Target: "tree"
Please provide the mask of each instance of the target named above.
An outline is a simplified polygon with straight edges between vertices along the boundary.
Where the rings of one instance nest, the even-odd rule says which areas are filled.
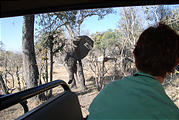
[[[144,12],[146,16],[146,20],[147,20],[149,25],[156,24],[160,22],[167,14],[170,14],[166,12],[168,12],[168,11],[164,5],[155,5],[157,6],[143,7],[144,8]]]
[[[146,18],[148,21],[149,25],[156,24],[161,23],[159,22],[167,24],[173,28],[174,29],[178,31],[178,26],[177,26],[179,22],[179,13],[178,8],[165,6],[166,5],[156,5],[158,6],[142,7],[144,8],[144,12],[146,16]]]
[[[79,36],[81,31],[81,26],[85,19],[87,18],[95,15],[99,17],[97,18],[100,19],[104,18],[105,15],[110,14],[116,12],[113,9],[109,8],[104,8],[102,9],[92,9],[82,10],[64,11],[51,13],[41,14],[37,16],[38,20],[37,18],[38,21],[37,21],[40,26],[39,28],[45,30],[49,28],[50,25],[53,30],[56,30],[64,28],[67,32],[69,37],[74,38],[72,37]]]
[[[46,62],[46,70],[45,77],[47,83],[48,81],[48,52],[49,50],[50,60],[50,81],[54,80],[53,79],[53,62],[54,64],[53,58],[55,54],[55,50],[56,51],[54,47],[56,47],[61,41],[61,36],[64,37],[63,33],[63,29],[59,28],[62,26],[58,23],[62,23],[58,21],[57,17],[54,16],[54,13],[47,13],[43,14],[37,15],[37,19],[38,19],[37,23],[39,26],[38,32],[37,33],[38,39],[36,47],[37,46],[41,48],[39,48],[41,53],[44,53],[45,50],[45,59],[44,59]],[[52,93],[53,92],[50,92],[50,97]]]
[[[114,50],[113,47],[117,45],[119,41],[117,40],[120,38],[120,34],[116,31],[114,31],[110,29],[102,33],[97,32],[97,33],[91,35],[95,42],[95,48],[92,50],[97,49],[101,52],[102,56],[101,55],[102,59],[101,63],[99,62],[97,57],[99,57],[99,55],[95,54],[95,52],[94,51],[90,53],[90,57],[92,57],[90,61],[90,66],[95,75],[93,76],[95,76],[95,80],[96,84],[98,90],[101,90],[104,86],[104,77],[107,72],[107,70],[105,70],[105,66],[106,58],[108,58],[109,55],[111,55],[112,51]],[[114,61],[115,57],[115,56],[110,56],[110,58],[111,59],[112,57]]]
[[[39,73],[37,64],[36,59],[34,45],[34,15],[25,15],[23,19],[23,25],[22,42],[22,50],[23,64],[24,74],[26,81],[27,87],[30,88],[38,86]],[[37,97],[34,97],[37,99],[35,99],[38,104],[39,100],[43,100],[46,99],[44,94],[42,94]]]
[[[9,94],[8,91],[8,89],[3,79],[2,74],[0,71],[0,84],[3,94]]]
[[[25,15],[23,19],[23,25],[22,42],[22,51],[23,63],[24,75],[26,82],[28,88],[30,88],[38,86],[39,73],[38,70],[36,59],[34,45],[34,15]],[[37,97],[34,97],[34,99],[38,105],[39,100],[44,100],[46,95],[42,94]]]
[[[41,77],[43,78],[44,82],[44,83],[48,83],[49,82],[48,79],[48,49],[49,51],[48,46],[48,35],[44,33],[45,34],[40,34],[42,35],[38,36],[36,44],[35,42],[35,47],[36,55],[39,56],[37,59],[39,71],[39,84],[43,83],[42,82]]]
[[[171,28],[178,32],[179,30],[179,12],[178,8],[172,7],[168,7],[163,5],[161,6],[155,6],[155,9],[150,9],[154,12],[152,13],[155,13],[155,16],[158,17],[158,21],[155,21],[155,24],[162,23],[169,25]],[[175,78],[176,73],[173,73],[169,75],[165,81],[164,80],[163,86],[166,87],[169,85],[171,85],[171,80],[172,82]],[[148,16],[151,17],[153,16]]]
[[[34,46],[34,15],[28,15],[24,16],[23,26],[22,43],[23,59],[23,63],[24,73],[28,89],[29,88],[34,87],[38,85],[38,82],[37,81],[39,76],[38,76],[39,74],[37,66],[35,53]]]
[[[37,16],[37,21],[40,26],[39,29],[40,32],[37,33],[47,32],[56,31],[66,30],[67,36],[72,39],[76,36],[80,35],[81,27],[81,26],[85,19],[91,16],[97,15],[99,20],[100,19],[101,19],[106,15],[114,12],[114,10],[110,8],[106,8],[108,9],[97,9],[81,10],[65,11],[61,12],[57,12],[51,13],[41,14]],[[82,62],[79,62],[77,66],[79,67],[77,69],[79,77],[82,80],[80,81],[85,81],[84,76]],[[69,38],[68,40],[70,40]]]
[[[171,28],[177,31],[179,31],[179,10],[177,9],[172,9],[171,14],[171,15],[165,17],[160,21],[162,22],[169,25]]]
[[[130,63],[132,62],[133,63],[134,59],[133,61],[132,51],[140,34],[143,30],[140,23],[141,23],[141,19],[139,18],[139,14],[137,14],[137,11],[139,11],[139,8],[133,7],[128,7],[124,8],[120,11],[121,17],[118,24],[118,30],[121,31],[121,37],[119,41],[120,41],[120,56],[119,54],[120,62],[120,66],[121,72],[125,77],[128,73],[126,72],[130,70],[127,69],[132,67],[131,66]],[[126,67],[128,66],[128,63],[130,67]]]
[[[41,82],[41,77],[43,66],[45,67],[45,75],[44,73],[43,77],[46,83],[49,82],[53,81],[53,69],[54,59],[53,61],[54,55],[55,55],[57,50],[55,49],[59,48],[57,46],[63,41],[61,40],[63,36],[63,31],[57,31],[59,30],[53,31],[48,30],[42,34],[37,37],[38,41],[37,41],[35,46],[37,51],[40,56],[39,59],[40,57],[40,66],[39,64],[40,70],[39,68],[40,73],[39,82]],[[48,77],[48,60],[50,60],[50,80]],[[52,90],[50,90],[48,97],[52,96]],[[50,25],[49,27],[51,27]]]

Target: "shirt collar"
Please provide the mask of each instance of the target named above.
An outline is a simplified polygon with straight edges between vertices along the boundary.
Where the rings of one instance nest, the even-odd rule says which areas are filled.
[[[165,93],[164,89],[160,83],[151,75],[146,73],[141,72],[137,72],[133,75],[136,76],[141,76],[148,77],[154,80],[150,81],[152,80],[149,80],[151,83],[152,81],[156,83],[155,84],[153,87],[159,91],[163,93],[164,92]]]
[[[149,77],[156,80],[152,75],[145,73],[141,72],[137,72],[133,75],[136,76],[144,76]]]

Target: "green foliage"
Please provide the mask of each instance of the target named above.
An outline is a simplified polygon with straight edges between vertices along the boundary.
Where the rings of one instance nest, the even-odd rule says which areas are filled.
[[[64,36],[64,35],[63,31],[61,31],[55,30],[57,31],[45,32],[37,37],[37,42],[35,43],[35,47],[39,49],[43,49],[41,48],[46,49],[50,49],[51,46],[50,45],[52,41],[53,45],[59,45],[57,44],[61,43],[61,38],[65,37]]]
[[[99,20],[103,18],[104,18],[105,15],[115,12],[112,10],[114,9],[108,8],[104,9],[95,9],[79,10],[68,11],[60,12],[55,12],[54,15],[58,17],[60,21],[64,24],[68,24],[71,28],[75,30],[76,28],[77,30],[78,25],[82,24],[84,20],[88,17],[90,17],[96,15],[97,15]]]
[[[89,17],[96,15],[97,15],[99,20],[103,18],[104,18],[105,15],[109,14],[114,13],[114,10],[111,8],[104,8],[102,9],[94,9],[80,10],[66,11],[56,12],[50,13],[40,14],[36,16],[36,23],[40,26],[37,29],[39,34],[42,31],[48,32],[58,30],[63,30],[63,29],[67,30],[68,33],[71,37],[71,34],[80,34],[80,27],[84,20]]]
[[[99,21],[102,17],[103,19],[105,15],[112,13],[114,13],[114,10],[110,8],[105,8],[107,9],[94,9],[80,10],[66,11],[56,12],[50,13],[40,14],[36,16],[36,22],[39,26],[37,29],[37,41],[35,46],[36,48],[36,52],[39,53],[46,53],[43,51],[47,51],[51,48],[51,44],[55,45],[54,46],[53,52],[55,53],[59,50],[62,50],[59,44],[63,42],[61,38],[65,38],[64,35],[64,30],[67,30],[68,34],[73,37],[73,36],[81,34],[80,33],[80,27],[84,20],[89,17],[94,15],[98,16]],[[53,36],[54,38],[52,42],[49,38],[49,36]],[[44,56],[43,54],[42,56]]]
[[[102,51],[106,49],[111,47],[112,46],[119,44],[120,33],[118,31],[114,31],[110,29],[108,31],[101,33],[97,32],[97,33],[92,35],[92,38],[95,40],[95,44],[94,42],[96,48],[97,48]]]

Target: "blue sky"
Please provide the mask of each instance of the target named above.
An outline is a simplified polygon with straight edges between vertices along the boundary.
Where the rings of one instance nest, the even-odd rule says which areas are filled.
[[[0,21],[1,28],[0,31],[1,35],[0,36],[1,38],[0,39],[4,44],[4,49],[7,50],[15,51],[19,51],[21,50],[21,46],[22,30],[22,24],[23,18],[21,17],[13,17],[9,18],[1,18]]]
[[[22,47],[22,29],[23,17],[21,16],[19,17],[1,18],[0,19],[0,41],[2,41],[4,45],[4,49],[6,50],[10,50],[15,52],[18,51],[20,52]],[[100,20],[99,21],[97,16],[95,16],[91,17],[85,20],[85,21],[82,25],[82,31],[88,31],[91,33],[89,34],[94,33],[98,31],[98,32],[102,32],[108,29],[112,29],[116,27],[117,21],[119,20],[119,16],[115,14],[112,14],[105,16],[104,19]]]
[[[90,33],[94,33],[98,31],[98,32],[102,32],[108,29],[112,29],[116,27],[117,25],[118,20],[119,22],[119,15],[115,14],[111,14],[106,16],[105,17],[105,18],[101,20],[98,20],[97,16],[94,16],[87,19],[82,26],[82,29],[85,30],[89,30]]]
[[[4,48],[5,50],[18,51],[20,52],[22,47],[22,27],[23,17],[21,16],[19,17],[1,18],[0,19],[0,42],[1,40],[4,44]],[[85,21],[82,25],[81,31],[89,31],[90,35],[92,33],[99,32],[103,32],[107,30],[108,29],[113,29],[117,27],[117,22],[118,22],[120,18],[119,13],[115,13],[117,14],[110,14],[104,17],[104,19],[100,20],[99,21],[97,16],[90,17],[87,19]],[[179,8],[178,5],[170,5],[174,8]],[[144,24],[143,24],[145,28],[146,24],[143,20]],[[115,9],[119,10],[118,8]]]

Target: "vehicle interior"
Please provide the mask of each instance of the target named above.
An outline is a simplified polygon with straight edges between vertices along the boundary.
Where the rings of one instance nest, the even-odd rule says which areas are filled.
[[[22,105],[24,109],[24,114],[18,118],[16,119],[21,120],[47,120],[51,119],[70,120],[80,120],[87,119],[83,117],[78,98],[75,92],[72,92],[69,87],[68,84],[61,80],[57,80],[32,88],[16,93],[0,96],[0,110],[3,110],[13,105],[21,103]],[[73,10],[87,9],[100,8],[121,7],[130,6],[135,6],[156,5],[166,5],[179,4],[178,0],[165,1],[165,0],[131,0],[75,0],[40,0],[35,0],[34,2],[30,1],[22,0],[13,0],[15,1],[10,0],[6,1],[7,0],[2,0],[4,1],[0,1],[1,6],[0,13],[0,18],[5,18],[9,17],[22,16],[32,14],[38,14],[42,13],[62,11]],[[53,98],[44,103],[30,111],[28,111],[28,107],[25,105],[23,106],[23,102],[27,99],[42,93],[46,91],[58,86],[62,86],[64,90],[64,92],[60,93]]]

